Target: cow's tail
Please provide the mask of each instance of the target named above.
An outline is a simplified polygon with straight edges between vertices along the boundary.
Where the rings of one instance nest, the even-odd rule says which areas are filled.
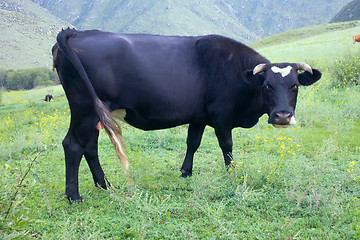
[[[77,71],[88,90],[94,103],[95,109],[98,116],[102,125],[105,129],[110,138],[113,145],[115,149],[116,153],[120,160],[122,164],[124,169],[127,170],[129,165],[129,162],[125,154],[125,145],[120,126],[117,123],[112,117],[109,109],[98,97],[93,87],[83,66],[80,60],[75,53],[68,44],[68,39],[75,36],[77,31],[75,29],[71,29],[62,30],[58,35],[57,40],[58,46],[61,51],[71,63]]]
[[[122,136],[121,128],[120,127],[117,122],[113,119],[109,110],[107,106],[98,98],[96,98],[95,101],[95,107],[98,117],[99,115],[100,121],[109,136],[112,143],[115,149],[116,153],[120,160],[125,170],[128,170],[129,164],[129,162],[127,157],[125,153],[125,142]]]

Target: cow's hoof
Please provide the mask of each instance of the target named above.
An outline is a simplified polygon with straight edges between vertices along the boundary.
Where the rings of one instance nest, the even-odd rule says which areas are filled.
[[[106,184],[102,183],[104,184],[96,183],[95,186],[99,188],[101,188],[105,190],[107,190],[107,188]]]
[[[181,175],[182,178],[185,178],[193,176],[192,175],[192,171],[187,171],[182,169],[180,170],[182,174]]]
[[[103,177],[105,178],[100,181],[93,180],[95,181],[95,186],[99,188],[101,188],[105,190],[109,189],[107,188],[114,189],[115,189],[113,185],[110,183],[106,177]]]
[[[81,203],[85,201],[80,197],[81,196],[75,197],[67,196],[65,193],[65,198],[67,198],[69,202],[70,206],[71,205],[76,202],[77,202]]]
[[[115,189],[115,187],[110,183],[106,177],[103,178],[105,179],[107,183],[109,188],[111,189]]]

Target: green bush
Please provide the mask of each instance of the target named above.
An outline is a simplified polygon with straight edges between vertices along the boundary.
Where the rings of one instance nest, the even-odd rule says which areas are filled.
[[[335,85],[339,87],[343,86],[354,85],[360,85],[360,53],[359,51],[355,53],[350,53],[350,52],[343,56],[338,58],[335,62],[333,66],[331,67],[330,71],[332,74]]]
[[[55,78],[55,74],[49,69],[45,68],[32,68],[30,69],[26,69],[12,70],[14,69],[6,70],[0,70],[0,84],[8,90],[16,90],[27,89],[25,90],[31,89],[37,86],[47,86],[53,84]]]
[[[0,69],[0,87],[3,87],[4,85],[5,80],[7,71],[6,69]]]
[[[0,86],[0,107],[2,104],[2,99],[4,90],[3,87]]]

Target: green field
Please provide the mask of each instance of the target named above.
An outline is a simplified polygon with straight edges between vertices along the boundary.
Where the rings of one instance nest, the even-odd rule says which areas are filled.
[[[331,88],[330,79],[326,76],[316,86],[305,88],[300,92],[297,114],[298,125],[292,128],[280,130],[268,125],[265,115],[253,129],[235,129],[233,133],[235,167],[230,173],[226,172],[215,135],[211,128],[207,128],[200,148],[196,155],[193,178],[181,179],[179,170],[185,153],[186,126],[161,131],[145,132],[123,124],[123,131],[127,146],[127,153],[131,163],[130,172],[133,183],[128,183],[106,133],[101,132],[99,152],[104,171],[116,189],[106,191],[94,187],[90,171],[84,161],[80,167],[80,190],[86,202],[69,205],[64,196],[64,160],[61,142],[66,133],[69,121],[68,103],[60,86],[36,90],[3,93],[0,114],[2,121],[0,129],[0,162],[3,173],[1,177],[0,204],[1,217],[0,237],[6,239],[18,236],[29,236],[45,239],[102,239],[107,238],[164,239],[289,239],[356,239],[360,237],[360,184],[359,137],[360,91],[355,87],[337,89]],[[55,95],[55,103],[41,102],[45,92]]]
[[[317,84],[300,90],[296,114],[298,125],[287,129],[276,129],[267,124],[267,116],[263,116],[255,127],[250,129],[234,129],[234,167],[230,172],[226,171],[213,129],[207,127],[202,142],[195,156],[193,177],[185,179],[180,178],[180,169],[186,149],[186,126],[165,130],[147,132],[122,124],[130,165],[129,173],[132,181],[127,180],[110,142],[103,130],[100,135],[99,146],[100,160],[107,177],[116,188],[106,191],[95,187],[86,161],[82,162],[79,175],[81,194],[85,202],[70,205],[64,197],[65,185],[65,165],[61,142],[67,131],[70,116],[67,101],[61,87],[57,86],[27,91],[2,92],[0,96],[0,166],[2,170],[0,194],[0,239],[27,238],[56,239],[308,239],[360,239],[360,162],[359,158],[360,110],[360,91],[358,86],[350,85],[338,88],[326,66],[333,64],[337,56],[345,55],[352,46],[351,37],[342,36],[344,42],[350,41],[349,46],[343,46],[328,59],[329,47],[335,45],[336,41],[326,44],[323,33],[307,37],[295,44],[289,37],[276,36],[284,41],[253,46],[272,60],[287,61],[307,61],[323,70],[324,76]],[[54,95],[55,101],[51,103],[42,102],[46,92]],[[292,58],[289,52],[314,53]],[[335,30],[332,39],[340,31],[353,34],[349,29]],[[287,53],[281,50],[288,44]]]
[[[311,63],[315,63],[324,68],[330,68],[334,61],[345,53],[359,51],[360,47],[360,44],[353,45],[352,35],[360,34],[360,21],[354,21],[352,22],[346,22],[327,24],[302,28],[294,30],[273,36],[255,42],[250,45],[260,53],[274,62],[292,62],[307,61]]]

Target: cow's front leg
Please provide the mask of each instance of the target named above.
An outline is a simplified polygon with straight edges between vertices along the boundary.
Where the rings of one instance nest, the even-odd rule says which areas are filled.
[[[187,150],[185,158],[181,168],[181,173],[182,173],[181,177],[188,177],[192,175],[193,161],[194,154],[197,150],[199,148],[204,130],[206,125],[204,124],[198,124],[192,123],[190,124],[189,124],[187,140]]]
[[[227,167],[231,164],[232,158],[232,150],[233,144],[232,137],[231,128],[224,128],[218,127],[220,128],[215,128],[215,132],[219,143],[219,145],[222,151],[225,163],[225,164]]]

